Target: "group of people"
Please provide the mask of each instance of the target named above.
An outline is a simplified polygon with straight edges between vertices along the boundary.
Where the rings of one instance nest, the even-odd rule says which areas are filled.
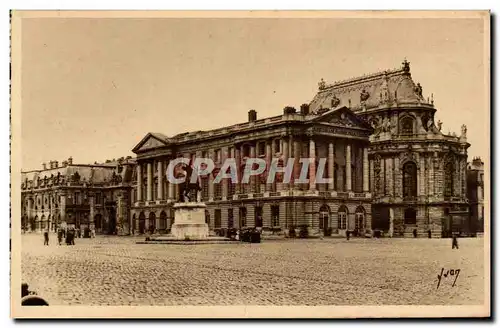
[[[84,237],[91,238],[95,238],[95,230],[87,228],[84,231],[84,236],[82,236],[81,230],[77,228],[68,228],[64,229],[60,227],[57,231],[58,245],[61,245],[64,237],[66,245],[75,245],[75,238],[80,238]],[[49,245],[49,232],[47,229],[44,233],[44,245]]]

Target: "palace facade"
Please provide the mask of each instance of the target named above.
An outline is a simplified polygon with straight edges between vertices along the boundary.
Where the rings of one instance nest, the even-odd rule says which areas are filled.
[[[128,233],[129,231],[120,230],[116,223],[126,221],[129,216],[130,208],[130,194],[132,189],[131,178],[135,165],[135,160],[131,158],[123,158],[116,161],[108,161],[102,164],[74,164],[71,157],[60,164],[56,161],[50,161],[48,166],[44,162],[42,170],[22,172],[21,215],[23,231],[41,231],[50,230],[54,231],[58,228],[73,227],[84,229],[88,227],[99,233],[109,234],[122,233]]]
[[[470,232],[469,204],[467,198],[467,140],[465,124],[460,135],[441,133],[441,123],[433,121],[436,110],[432,98],[424,98],[421,84],[413,82],[409,63],[405,60],[400,68],[329,84],[322,80],[312,101],[299,108],[285,107],[280,115],[259,119],[255,110],[248,111],[248,121],[214,130],[188,132],[169,137],[160,133],[149,133],[133,148],[136,158],[98,165],[75,165],[68,163],[48,169],[23,173],[23,221],[29,229],[51,228],[62,223],[100,227],[101,231],[121,234],[168,233],[174,218],[172,206],[179,198],[179,185],[169,183],[166,170],[170,162],[178,157],[195,158],[212,158],[216,169],[210,174],[201,177],[202,201],[207,204],[206,220],[212,232],[229,228],[258,227],[273,233],[286,233],[290,228],[307,227],[310,234],[329,235],[343,235],[348,231],[364,235],[377,230],[394,237],[424,236],[445,237],[454,232]],[[266,182],[269,165],[276,158],[283,167],[290,158],[294,158],[292,180],[285,184],[281,173],[273,183]],[[227,158],[235,159],[239,170],[238,183],[234,184],[227,178],[220,183],[212,183]],[[266,172],[259,176],[252,176],[249,183],[241,183],[242,173],[249,158],[260,158],[266,161]],[[307,173],[308,183],[298,182],[301,171],[300,157],[312,159]],[[316,183],[316,174],[332,179],[327,183]],[[325,164],[325,172],[316,171]]]

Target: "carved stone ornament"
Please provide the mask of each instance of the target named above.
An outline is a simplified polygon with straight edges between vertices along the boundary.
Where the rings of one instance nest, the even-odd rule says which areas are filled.
[[[361,92],[360,96],[360,100],[363,102],[367,100],[370,96],[369,92],[367,92],[364,88]]]
[[[420,167],[420,165],[418,160],[418,156],[416,153],[409,151],[408,152],[400,153],[399,160],[400,169],[403,169],[404,164],[405,164],[409,161],[411,161],[415,163],[418,170]]]
[[[334,95],[333,96],[331,100],[331,104],[332,108],[333,108],[337,107],[340,103],[340,99],[338,98]]]

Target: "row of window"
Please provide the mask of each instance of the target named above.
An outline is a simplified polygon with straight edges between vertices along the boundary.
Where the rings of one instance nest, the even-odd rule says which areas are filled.
[[[271,226],[276,227],[280,226],[279,215],[279,205],[271,205]],[[254,218],[256,227],[263,227],[263,207],[259,206],[255,207]],[[245,207],[238,208],[239,220],[239,227],[247,227],[247,208]],[[222,227],[221,220],[221,209],[215,209],[214,214],[214,228],[216,229]],[[228,228],[234,228],[234,210],[235,209],[231,208],[227,210],[228,212]],[[210,215],[208,211],[206,211],[206,223],[209,224],[210,222]]]

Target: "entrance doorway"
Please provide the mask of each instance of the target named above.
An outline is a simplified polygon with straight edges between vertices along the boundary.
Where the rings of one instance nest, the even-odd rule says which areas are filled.
[[[324,236],[329,236],[331,235],[330,222],[330,208],[326,204],[322,206],[321,207],[319,213],[319,229],[323,231]]]
[[[145,232],[145,216],[144,212],[141,212],[139,216],[139,232],[140,234],[144,234]]]
[[[339,234],[345,235],[348,228],[347,222],[348,214],[348,210],[346,206],[344,205],[343,205],[339,207],[338,214],[338,226]]]

